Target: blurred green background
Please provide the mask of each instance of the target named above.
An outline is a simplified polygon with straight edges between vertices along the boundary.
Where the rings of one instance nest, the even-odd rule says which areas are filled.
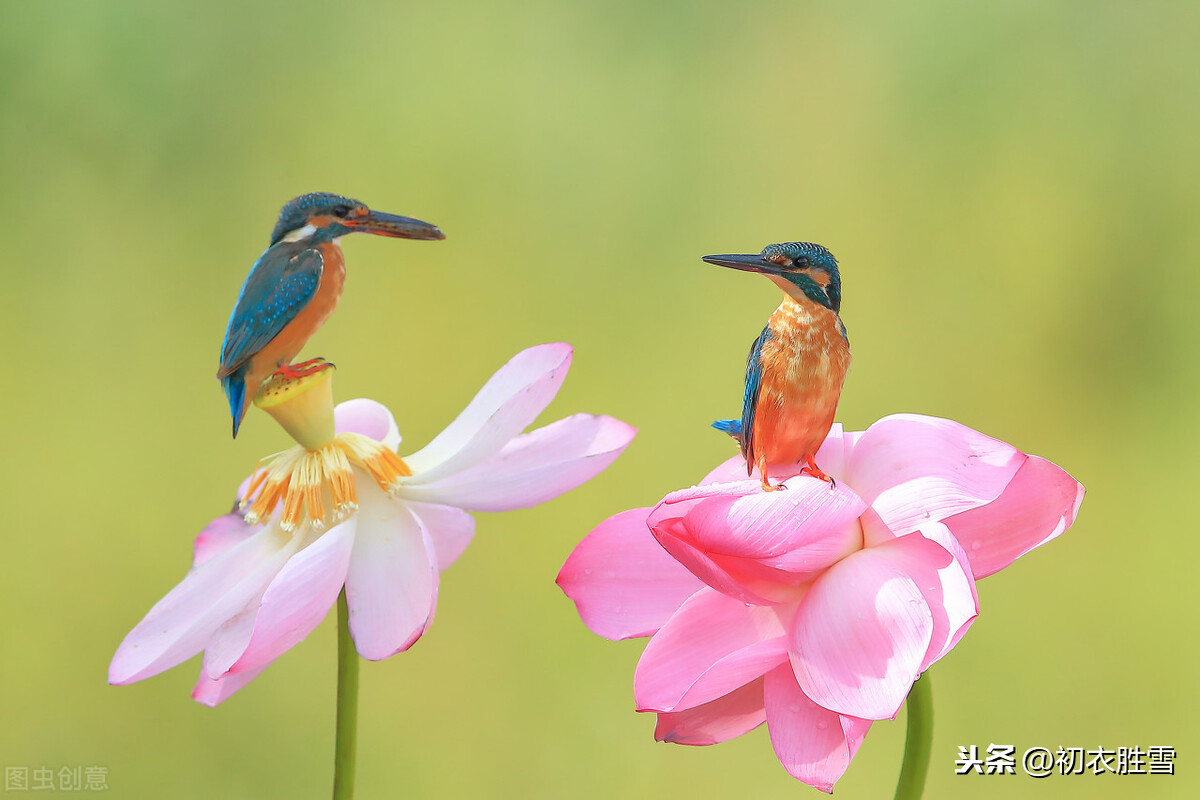
[[[533,343],[565,339],[577,348],[573,370],[545,421],[579,411],[610,413],[640,428],[638,439],[607,474],[537,510],[479,516],[476,542],[444,577],[435,627],[408,653],[363,668],[360,797],[816,797],[777,765],[764,729],[718,747],[689,749],[652,742],[653,718],[634,713],[630,683],[641,643],[610,644],[586,631],[552,580],[573,545],[605,516],[692,483],[733,449],[707,423],[737,413],[745,352],[778,298],[767,281],[703,265],[697,256],[804,238],[824,243],[840,258],[854,361],[838,416],[852,430],[898,410],[949,416],[1067,467],[1090,491],[1071,532],[979,586],[983,611],[969,635],[935,670],[936,731],[928,797],[1197,797],[1198,754],[1196,485],[1200,174],[1200,6],[1186,2],[818,3],[536,2],[532,3],[55,2],[5,4],[0,44],[0,208],[6,221],[0,327],[7,344],[0,474],[5,518],[0,649],[0,761],[6,766],[107,766],[111,797],[326,797],[331,776],[334,667],[332,620],[215,712],[188,699],[198,661],[132,687],[108,687],[105,668],[119,640],[187,569],[193,534],[223,510],[255,459],[290,442],[257,410],[234,443],[214,370],[230,307],[286,199],[325,189],[440,224],[450,237],[440,245],[357,237],[347,241],[348,283],[338,312],[304,352],[336,360],[339,397],[373,396],[393,409],[411,451],[430,439],[508,356]],[[1177,776],[954,777],[958,745],[1177,747]],[[903,742],[903,720],[876,724],[836,793],[847,799],[891,796]]]

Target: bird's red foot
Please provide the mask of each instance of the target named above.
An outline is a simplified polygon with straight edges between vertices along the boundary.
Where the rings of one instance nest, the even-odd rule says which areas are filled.
[[[782,483],[773,486],[769,481],[768,476],[767,463],[765,457],[760,457],[757,461],[756,465],[759,471],[762,489],[765,493],[780,490],[785,490],[787,487]]]
[[[805,466],[801,468],[801,474],[806,473],[818,479],[826,482],[830,484],[832,489],[836,487],[836,481],[829,476],[817,467],[813,458],[810,456],[805,458]]]
[[[286,379],[295,379],[314,374],[322,370],[333,365],[322,358],[316,358],[297,364],[288,364],[280,365],[274,374]]]

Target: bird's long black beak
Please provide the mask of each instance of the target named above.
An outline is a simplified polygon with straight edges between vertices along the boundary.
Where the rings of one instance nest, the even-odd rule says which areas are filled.
[[[759,254],[728,254],[724,255],[708,255],[701,257],[704,262],[711,264],[740,270],[772,275],[782,275],[785,271],[782,266],[764,258]]]
[[[361,232],[390,237],[420,240],[441,240],[447,237],[436,225],[412,218],[375,211],[370,211],[365,215],[347,221],[348,226],[354,228],[356,232]]]

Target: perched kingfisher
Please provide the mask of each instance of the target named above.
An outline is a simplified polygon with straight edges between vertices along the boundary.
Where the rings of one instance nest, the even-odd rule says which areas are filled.
[[[783,290],[784,298],[751,348],[748,358],[741,420],[718,420],[712,426],[738,439],[750,475],[757,465],[765,492],[775,489],[767,479],[767,465],[804,462],[803,471],[832,484],[832,480],[815,465],[814,457],[831,428],[851,356],[846,330],[840,318],[841,286],[836,258],[824,247],[807,241],[771,244],[756,255],[711,255],[702,257],[706,263],[763,274]]]
[[[278,371],[291,378],[305,375],[305,368],[321,359],[292,366],[291,361],[331,314],[342,292],[345,277],[344,258],[338,241],[347,234],[359,232],[406,239],[439,240],[446,238],[438,226],[415,219],[373,211],[362,202],[332,193],[309,193],[291,200],[282,208],[267,249],[256,261],[242,287],[228,325],[217,373],[229,400],[235,439],[245,412],[262,382]]]

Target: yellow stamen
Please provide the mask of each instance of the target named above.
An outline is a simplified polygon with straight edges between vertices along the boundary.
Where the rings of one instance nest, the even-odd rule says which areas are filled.
[[[399,484],[399,478],[410,476],[411,471],[402,459],[394,452],[366,436],[354,433],[336,435],[334,443],[342,450],[351,462],[367,471],[384,491],[393,493]]]
[[[335,446],[321,450],[324,472],[329,478],[329,486],[333,507],[333,513],[335,521],[343,518],[358,508],[357,492],[350,464],[340,447]]]
[[[291,379],[275,375],[259,391],[254,403],[273,415],[299,445],[262,459],[240,504],[249,524],[266,523],[281,503],[280,526],[285,532],[295,532],[306,520],[318,531],[343,519],[358,508],[358,500],[353,467],[359,467],[370,475],[383,490],[394,493],[399,487],[401,478],[412,474],[398,455],[377,441],[357,433],[334,434],[332,391],[330,377],[333,365],[327,365],[314,374]]]
[[[380,443],[360,434],[337,434],[331,442],[318,450],[305,450],[301,445],[263,459],[247,491],[247,500],[242,500],[242,508],[248,508],[245,518],[251,525],[267,521],[279,504],[283,504],[280,521],[281,529],[291,533],[307,518],[318,531],[341,520],[357,509],[358,503],[353,467],[360,468],[372,477],[381,488],[393,494],[399,487],[401,478],[412,474],[400,457]]]

